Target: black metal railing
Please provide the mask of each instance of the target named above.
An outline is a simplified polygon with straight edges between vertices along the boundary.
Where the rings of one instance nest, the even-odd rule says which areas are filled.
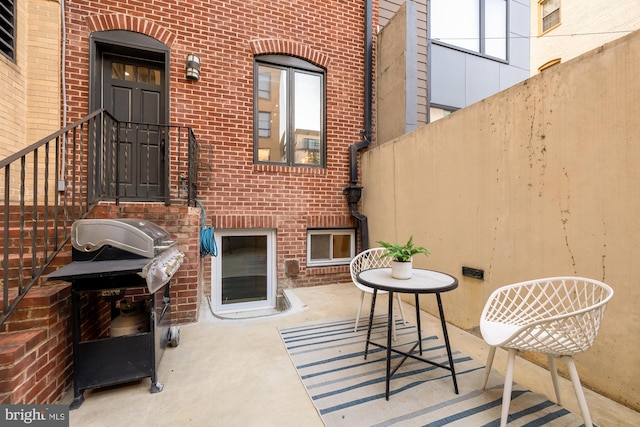
[[[3,230],[3,248],[0,261],[2,268],[2,311],[0,315],[0,326],[4,323],[26,294],[39,279],[70,238],[70,226],[75,220],[86,217],[96,204],[103,200],[114,200],[116,204],[123,200],[177,202],[195,206],[198,145],[192,129],[184,126],[158,125],[118,121],[105,110],[101,109],[0,161],[0,183],[4,189],[0,206],[0,224]],[[138,181],[131,185],[132,170],[123,169],[147,164],[146,170],[134,172]],[[140,152],[145,158],[135,158],[135,165],[128,156],[141,156]],[[150,166],[152,158],[155,162],[155,169]]]

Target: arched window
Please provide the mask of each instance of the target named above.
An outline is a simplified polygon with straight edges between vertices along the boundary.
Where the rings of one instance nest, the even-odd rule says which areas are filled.
[[[323,69],[311,63],[295,57],[283,55],[260,55],[255,57],[254,74],[254,163],[261,163],[311,167],[326,167],[325,121],[325,73]]]

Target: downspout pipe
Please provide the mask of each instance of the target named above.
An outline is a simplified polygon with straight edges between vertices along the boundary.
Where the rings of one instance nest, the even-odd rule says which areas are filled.
[[[373,30],[372,25],[372,0],[365,0],[364,23],[364,128],[360,133],[361,140],[353,144],[349,147],[349,163],[350,181],[348,187],[343,188],[343,194],[345,194],[350,210],[351,215],[359,222],[361,251],[369,248],[369,243],[368,224],[367,217],[358,210],[358,204],[361,198],[362,192],[362,187],[358,185],[358,152],[369,145],[371,140],[372,120],[372,48],[372,34]]]

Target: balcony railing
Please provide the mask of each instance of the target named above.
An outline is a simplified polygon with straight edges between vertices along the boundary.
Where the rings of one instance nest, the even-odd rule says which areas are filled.
[[[86,217],[96,204],[103,200],[113,200],[116,204],[123,200],[150,201],[195,205],[197,141],[191,128],[180,126],[119,122],[105,110],[101,109],[10,156],[0,162],[0,183],[3,189],[0,217],[3,247],[0,261],[2,288],[2,311],[0,315],[0,326],[4,323],[25,295],[38,280],[69,240],[71,224],[78,219]],[[132,171],[122,170],[123,166],[134,167],[127,157],[132,146],[137,146],[139,152],[155,155],[161,165],[155,170],[149,167],[136,171],[137,185],[129,185]],[[135,163],[144,165],[149,156]]]

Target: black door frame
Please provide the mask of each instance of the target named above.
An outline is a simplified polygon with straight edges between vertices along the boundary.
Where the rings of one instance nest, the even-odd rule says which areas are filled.
[[[90,37],[89,56],[89,114],[103,107],[102,90],[102,57],[105,53],[131,57],[136,59],[160,62],[164,65],[164,100],[163,98],[166,125],[170,122],[170,90],[169,86],[170,76],[170,47],[157,40],[144,34],[123,30],[111,30],[91,33]],[[164,177],[164,196],[168,201],[169,193],[169,158],[168,153],[169,147],[166,143],[165,152]],[[90,187],[89,194],[96,195],[94,187],[106,184],[98,182],[95,170],[88,170]],[[90,149],[101,149],[101,147],[90,147]],[[88,155],[92,158],[93,153],[89,152]],[[89,162],[90,168],[93,162]]]

